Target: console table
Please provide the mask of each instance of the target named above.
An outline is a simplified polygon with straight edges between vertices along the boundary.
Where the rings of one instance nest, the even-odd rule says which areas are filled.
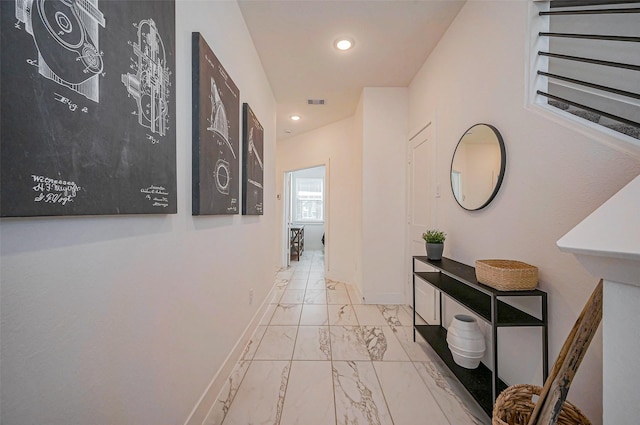
[[[304,250],[304,225],[300,226],[290,226],[290,253],[292,261],[294,258],[297,262]]]
[[[424,338],[483,409],[491,417],[495,397],[508,386],[498,376],[498,327],[541,327],[542,336],[543,383],[548,375],[548,342],[547,293],[540,290],[512,291],[501,291],[479,283],[476,278],[475,268],[444,257],[440,260],[430,260],[425,256],[413,256],[413,314],[414,342],[417,332]],[[492,334],[492,357],[492,370],[481,363],[477,369],[465,369],[455,363],[446,341],[447,330],[443,327],[442,314],[442,298],[443,294],[468,310],[491,326]],[[416,278],[419,278],[437,290],[440,307],[439,325],[417,325],[415,309]],[[541,307],[541,318],[535,317],[499,299],[502,297],[539,297]],[[416,262],[424,263],[439,271],[433,272],[416,272]]]

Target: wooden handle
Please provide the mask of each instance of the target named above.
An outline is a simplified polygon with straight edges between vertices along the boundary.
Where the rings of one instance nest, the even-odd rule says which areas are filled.
[[[552,371],[546,381],[537,403],[527,425],[555,425],[569,390],[572,381],[602,318],[603,300],[603,283],[601,279],[574,325],[559,354]]]

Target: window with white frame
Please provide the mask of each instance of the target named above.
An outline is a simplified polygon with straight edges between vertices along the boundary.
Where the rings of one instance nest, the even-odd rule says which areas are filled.
[[[295,215],[294,220],[298,222],[306,222],[323,221],[324,187],[323,189],[324,182],[322,178],[306,178],[300,177],[295,180],[295,190],[294,194],[295,210]]]
[[[536,11],[533,24],[533,41],[536,47],[531,53],[533,58],[531,72],[533,80],[531,98],[537,104],[548,105],[552,111],[593,128],[606,128],[610,134],[625,135],[640,140],[640,0],[552,0],[548,1],[535,1]]]

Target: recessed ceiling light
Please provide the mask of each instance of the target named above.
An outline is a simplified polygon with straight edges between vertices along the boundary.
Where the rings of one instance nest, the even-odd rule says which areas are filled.
[[[290,118],[291,120],[296,121],[300,120],[302,118],[298,115],[291,115]]]
[[[346,38],[340,38],[335,41],[334,45],[338,50],[345,51],[350,49],[354,46],[354,42],[352,39]]]

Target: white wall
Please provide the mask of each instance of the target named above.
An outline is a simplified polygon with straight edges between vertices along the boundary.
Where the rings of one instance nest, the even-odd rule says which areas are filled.
[[[442,194],[438,201],[437,225],[448,234],[444,255],[471,265],[480,258],[507,258],[521,260],[538,266],[540,270],[540,287],[549,293],[550,346],[549,355],[552,363],[598,279],[588,274],[570,254],[561,253],[556,246],[557,240],[640,172],[640,162],[528,110],[525,106],[525,55],[528,2],[470,1],[463,8],[409,87],[409,128],[415,132],[429,116],[436,116],[437,172]],[[449,186],[449,165],[457,142],[466,129],[478,122],[494,124],[501,133],[506,144],[507,162],[505,179],[498,195],[486,209],[475,212],[465,211],[456,204]],[[501,376],[509,383],[540,382],[539,331],[524,329],[506,329],[500,331]],[[602,424],[602,336],[600,331],[594,339],[573,383],[569,396],[590,418],[594,424]]]
[[[326,186],[325,221],[326,234],[325,245],[325,260],[328,278],[349,283],[354,282],[356,275],[355,255],[357,219],[355,211],[359,196],[357,190],[357,180],[361,173],[357,166],[358,159],[355,155],[356,148],[354,140],[354,118],[349,118],[298,136],[278,141],[277,145],[276,184],[279,193],[284,193],[284,172],[325,165]],[[282,218],[284,203],[282,197],[277,203],[277,214]],[[282,220],[280,218],[278,234],[282,234]],[[279,242],[283,242],[280,237]]]
[[[2,424],[180,424],[185,422],[272,286],[278,260],[275,200],[275,101],[236,2],[178,1],[176,7],[177,68],[176,73],[177,127],[178,215],[159,216],[77,217],[2,220],[0,224],[2,285],[1,290],[2,348]],[[191,31],[200,31],[239,87],[242,101],[249,103],[265,129],[264,152],[265,173],[264,216],[191,217]],[[253,305],[249,305],[249,288],[255,289]]]
[[[362,293],[366,302],[383,304],[404,303],[404,269],[406,262],[405,252],[406,212],[406,176],[405,169],[407,150],[408,97],[406,88],[365,88],[362,93],[363,111],[362,175]]]
[[[324,249],[324,245],[322,243],[322,238],[324,234],[324,224],[320,223],[304,223],[304,252],[317,251],[321,251]]]
[[[604,378],[603,391],[604,419],[607,424],[629,424],[637,422],[640,414],[640,406],[637,401],[637,383],[640,378],[640,369],[637,364],[640,353],[640,327],[637,321],[629,318],[634,316],[640,303],[640,287],[607,280],[605,275],[603,302],[603,317],[602,321],[604,346],[603,351],[604,362],[603,369]],[[596,261],[602,261],[599,257]]]

